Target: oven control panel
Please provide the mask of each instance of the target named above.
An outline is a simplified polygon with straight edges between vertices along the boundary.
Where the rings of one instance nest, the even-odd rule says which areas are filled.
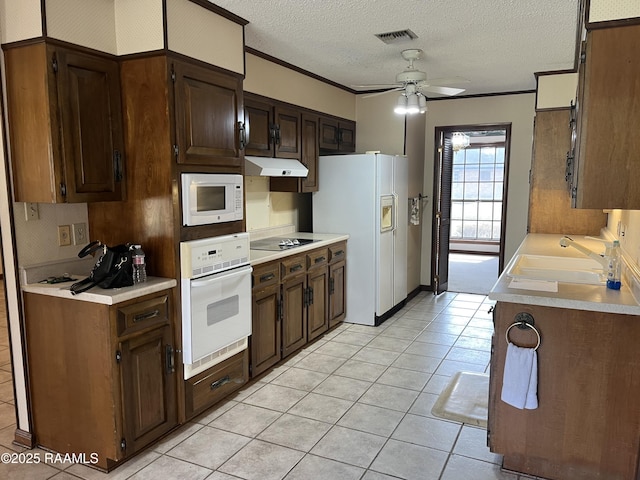
[[[194,278],[215,273],[248,264],[249,260],[250,246],[248,232],[189,241],[180,243],[181,269],[181,278]]]

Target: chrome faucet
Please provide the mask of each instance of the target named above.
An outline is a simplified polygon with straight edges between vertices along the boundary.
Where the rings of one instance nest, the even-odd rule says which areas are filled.
[[[565,248],[568,247],[572,247],[576,249],[585,255],[599,262],[602,266],[604,271],[608,270],[608,265],[610,253],[610,244],[606,243],[606,250],[604,254],[599,254],[595,252],[575,241],[571,237],[567,236],[563,236],[559,242],[560,246]]]

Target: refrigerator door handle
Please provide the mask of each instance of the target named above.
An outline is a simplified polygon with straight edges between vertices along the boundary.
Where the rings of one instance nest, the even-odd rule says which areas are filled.
[[[399,200],[398,196],[395,192],[391,195],[393,195],[393,204],[392,225],[392,232],[394,232],[397,230],[398,210],[398,204]]]

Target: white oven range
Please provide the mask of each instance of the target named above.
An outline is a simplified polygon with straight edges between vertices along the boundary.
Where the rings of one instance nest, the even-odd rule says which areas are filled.
[[[181,270],[182,329],[183,347],[184,378],[188,379],[218,363],[246,349],[248,345],[248,338],[251,334],[251,276],[252,268],[249,264],[249,233],[244,233],[228,235],[189,241],[180,243]]]

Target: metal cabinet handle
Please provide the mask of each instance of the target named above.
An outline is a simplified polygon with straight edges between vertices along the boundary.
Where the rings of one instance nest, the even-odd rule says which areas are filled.
[[[247,129],[245,126],[244,122],[242,122],[238,121],[239,137],[239,145],[241,150],[245,149],[245,148],[248,143],[248,134]]]
[[[344,250],[339,250],[335,252],[334,255],[336,257],[344,255]]]
[[[231,380],[228,374],[226,376],[212,383],[211,384],[209,389],[214,390],[230,382]]]
[[[166,368],[167,374],[171,374],[175,372],[175,365],[174,350],[172,346],[170,345],[166,345],[165,348],[165,356]]]
[[[148,320],[155,317],[159,316],[160,312],[157,308],[156,310],[148,312],[134,316],[133,321],[135,323],[141,321]]]
[[[303,267],[301,264],[297,264],[289,268],[289,271],[292,272],[298,271],[304,268]]]
[[[264,282],[271,280],[276,277],[274,273],[267,273],[269,274],[262,275],[259,279],[261,283]]]
[[[116,182],[120,182],[123,178],[123,174],[122,155],[119,150],[115,150],[113,154],[114,160],[114,178]]]
[[[326,260],[325,256],[323,256],[315,258],[314,263],[320,263]]]

